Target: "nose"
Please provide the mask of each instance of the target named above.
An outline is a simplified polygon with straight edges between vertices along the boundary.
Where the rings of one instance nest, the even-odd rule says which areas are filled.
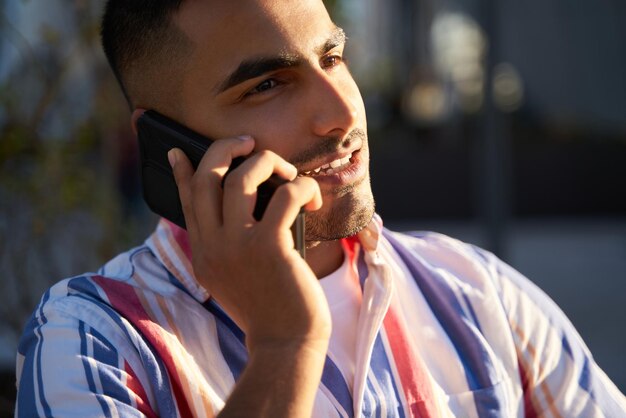
[[[322,136],[342,136],[352,131],[356,126],[358,118],[358,100],[360,100],[360,95],[358,89],[350,76],[341,76],[320,71],[316,78],[316,82],[311,86],[312,92],[311,104],[315,107],[312,113],[313,117],[312,126],[315,135]]]

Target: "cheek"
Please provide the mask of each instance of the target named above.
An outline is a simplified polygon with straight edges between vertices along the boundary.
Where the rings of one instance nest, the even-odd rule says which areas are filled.
[[[251,135],[255,138],[257,150],[268,149],[284,157],[293,155],[299,143],[301,143],[306,135],[306,125],[302,110],[295,101],[281,100],[274,100],[263,105],[239,111],[237,115],[227,119],[223,122],[237,127],[238,133]]]

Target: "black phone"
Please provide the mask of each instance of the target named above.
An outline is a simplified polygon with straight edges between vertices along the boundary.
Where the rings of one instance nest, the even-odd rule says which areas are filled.
[[[186,229],[186,224],[178,191],[171,167],[168,161],[167,154],[172,148],[179,148],[186,154],[195,169],[213,141],[206,137],[167,117],[153,110],[148,110],[141,115],[137,122],[137,128],[140,151],[143,195],[146,202],[152,211],[179,226]],[[261,219],[276,188],[288,181],[276,175],[273,175],[257,188],[257,198],[253,214],[256,221]],[[304,259],[305,253],[305,212],[301,210],[292,228],[297,249]],[[228,172],[230,172],[244,161],[244,157],[234,158]]]

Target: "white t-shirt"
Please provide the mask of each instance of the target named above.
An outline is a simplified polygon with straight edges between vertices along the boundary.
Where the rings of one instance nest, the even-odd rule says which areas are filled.
[[[332,319],[332,332],[329,346],[328,355],[337,366],[343,375],[351,391],[353,390],[355,369],[356,345],[356,332],[362,295],[358,278],[350,262],[350,257],[346,254],[340,269],[319,280],[328,302]]]

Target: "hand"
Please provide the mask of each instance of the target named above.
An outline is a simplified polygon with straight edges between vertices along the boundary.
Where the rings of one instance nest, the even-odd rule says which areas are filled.
[[[249,348],[309,344],[318,345],[325,352],[330,332],[330,316],[328,306],[317,278],[295,249],[290,228],[302,206],[308,211],[320,209],[322,200],[319,187],[313,179],[297,176],[297,169],[273,152],[263,151],[253,154],[227,176],[222,190],[222,180],[234,158],[250,154],[254,147],[254,139],[247,137],[216,140],[202,159],[195,174],[190,163],[182,151],[175,149],[169,155],[179,192],[192,250],[192,264],[196,278],[209,292],[246,334]],[[257,187],[274,173],[291,181],[279,187],[274,194],[261,221],[256,221],[252,215]]]

